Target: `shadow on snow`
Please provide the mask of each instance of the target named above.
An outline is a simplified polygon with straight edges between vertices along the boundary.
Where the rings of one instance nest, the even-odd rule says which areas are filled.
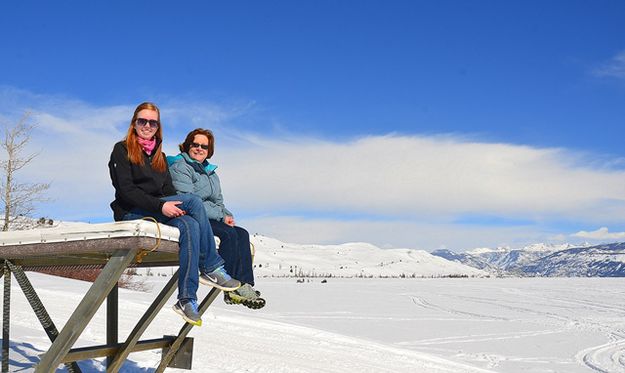
[[[9,363],[11,372],[20,372],[31,371],[39,361],[41,355],[46,351],[40,349],[29,343],[22,343],[10,342]],[[106,371],[105,362],[97,360],[84,360],[77,363],[83,373],[98,372],[102,372]],[[127,360],[119,371],[127,373],[147,373],[154,372],[156,368],[143,367],[139,366],[136,362]],[[56,371],[59,372],[68,372],[67,368],[64,366]],[[2,339],[0,339],[1,344]]]

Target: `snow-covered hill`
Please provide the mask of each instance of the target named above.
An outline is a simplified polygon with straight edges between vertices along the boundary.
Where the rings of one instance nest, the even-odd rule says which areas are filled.
[[[254,272],[257,277],[406,277],[410,278],[433,277],[481,277],[490,275],[486,272],[463,264],[450,261],[433,255],[423,250],[403,249],[383,249],[367,243],[348,243],[337,245],[306,245],[282,242],[273,238],[256,234],[250,237],[255,250]],[[75,225],[84,225],[85,223],[58,221],[54,222],[46,219],[19,218],[19,225],[12,226],[12,230],[35,229],[44,229],[52,227],[63,227],[70,228]],[[160,269],[153,272],[170,273],[168,269]]]
[[[486,276],[487,272],[459,263],[455,263],[422,250],[404,249],[383,249],[367,243],[349,243],[338,245],[305,245],[282,242],[276,239],[256,234],[250,238],[256,249],[255,264],[255,276],[297,276],[314,277],[318,276],[347,277],[413,277]]]

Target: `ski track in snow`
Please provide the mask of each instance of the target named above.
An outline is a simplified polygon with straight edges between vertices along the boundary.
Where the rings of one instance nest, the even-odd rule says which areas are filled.
[[[593,371],[605,373],[625,372],[625,332],[623,323],[618,327],[611,321],[625,317],[625,307],[621,304],[609,304],[581,298],[577,292],[568,292],[550,294],[546,298],[544,292],[534,289],[505,288],[503,292],[514,296],[514,298],[491,297],[487,296],[490,292],[483,288],[479,296],[458,294],[416,295],[406,294],[417,307],[486,320],[507,319],[493,315],[503,310],[539,316],[538,323],[553,327],[551,329],[532,332],[512,332],[459,335],[451,337],[434,338],[402,343],[400,345],[417,347],[432,345],[443,345],[453,343],[472,343],[488,341],[500,341],[552,334],[574,329],[582,331],[589,330],[605,333],[610,342],[581,350],[575,356],[576,360]],[[485,354],[457,354],[458,357],[486,361],[489,368],[495,368],[503,361],[511,361],[516,359],[509,357]],[[479,309],[491,311],[487,314],[467,312],[456,309],[458,300],[463,300],[470,304],[480,304]],[[457,302],[451,303],[442,301],[441,304],[452,304],[452,307],[434,304],[432,300],[425,299],[443,298],[447,296],[451,297]],[[593,317],[579,317],[580,310],[591,313]],[[597,314],[609,315],[607,321],[595,318]],[[523,359],[526,363],[529,359]]]
[[[442,357],[392,345],[257,316],[261,314],[236,306],[225,306],[219,297],[214,305],[203,315],[203,327],[192,329],[190,336],[194,337],[194,371],[210,373],[226,372],[287,373],[326,372],[354,372],[377,373],[406,372],[441,373],[478,373],[491,371],[463,363],[451,361]],[[14,281],[12,298],[11,351],[11,370],[21,372],[33,372],[33,366],[50,344],[19,288]],[[30,278],[56,324],[60,329],[90,284],[76,281],[29,273]],[[120,337],[122,341],[152,300],[152,295],[120,289]],[[176,334],[183,321],[167,305],[159,314],[142,339],[155,338],[170,334]],[[146,351],[132,354],[120,371],[130,373],[152,373],[160,360],[160,351]],[[74,346],[102,344],[105,333],[105,314],[103,305]],[[83,372],[101,372],[106,370],[101,360],[79,362]],[[352,312],[331,312],[332,317],[351,316]],[[47,282],[67,284],[65,288],[61,285],[48,287]],[[286,315],[288,320],[289,312],[277,312],[279,319]],[[184,370],[168,368],[167,372],[188,372]],[[305,312],[299,312],[299,316],[310,316]],[[200,288],[205,293],[207,288]]]
[[[239,372],[241,368],[236,356],[243,350],[252,364],[246,364],[246,371],[255,372],[434,372],[486,372],[486,370],[474,368],[425,354],[350,337],[304,327],[295,326],[277,322],[256,320],[244,318],[219,316],[212,320],[208,328],[213,331],[225,328],[222,333],[235,334],[239,342],[239,350],[233,351],[221,350],[218,361],[233,363],[216,366],[220,371]],[[268,347],[273,345],[290,346],[279,351],[268,352]],[[291,364],[281,364],[282,360],[298,362],[296,368]],[[263,336],[259,342],[258,334]]]
[[[258,312],[235,306],[225,306],[220,297],[203,317],[204,326],[193,329],[190,335],[195,338],[193,371],[208,372],[306,373],[311,372],[364,372],[467,373],[492,371],[511,373],[539,373],[625,372],[625,309],[623,305],[623,280],[607,279],[472,279],[394,280],[332,279],[326,284],[313,283],[296,284],[294,279],[259,279],[256,283],[268,300],[268,306]],[[11,360],[13,371],[30,372],[39,355],[48,348],[49,343],[18,287],[13,285]],[[50,280],[48,276],[28,273],[58,327],[63,325],[89,284],[67,280]],[[129,331],[153,299],[151,294],[122,290],[120,294],[120,326]],[[176,333],[181,324],[179,317],[169,309],[172,299],[145,334],[143,340]],[[132,373],[152,373],[160,358],[160,350],[131,354],[122,371]],[[102,308],[82,335],[77,345],[103,344],[106,317]],[[80,362],[83,372],[100,372],[106,369],[100,361]],[[161,290],[158,278],[153,293]],[[168,368],[169,372],[187,372]],[[126,336],[120,329],[120,340]]]
[[[582,350],[576,354],[576,359],[595,371],[604,373],[625,372],[625,331],[615,327],[613,323],[598,322],[594,320],[575,318],[563,318],[549,313],[548,317],[555,317],[569,322],[568,326],[583,329],[598,330],[606,333],[611,341],[611,342]],[[614,314],[621,318],[625,316],[625,307],[612,305],[608,305],[578,298],[568,298],[560,296],[550,297],[548,301],[554,305],[559,304],[562,309],[577,310],[582,309],[607,314]],[[526,297],[530,295],[525,294]]]
[[[409,296],[415,304],[425,308],[437,311],[441,311],[447,313],[455,315],[467,316],[471,318],[480,318],[490,320],[506,320],[506,318],[498,317],[499,316],[488,315],[463,311],[452,308],[447,308],[435,305],[422,298],[415,296]]]
[[[583,362],[587,366],[597,372],[606,373],[621,372],[625,372],[625,340],[622,336],[618,336],[619,339],[615,341],[583,350],[579,352],[576,356],[578,360]]]

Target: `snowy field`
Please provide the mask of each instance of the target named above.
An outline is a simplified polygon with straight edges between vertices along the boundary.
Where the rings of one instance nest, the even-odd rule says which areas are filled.
[[[261,311],[252,311],[240,306],[226,306],[220,297],[203,317],[204,325],[189,334],[195,339],[193,372],[420,372],[425,373],[454,372],[625,372],[625,279],[599,279],[540,278],[528,279],[331,279],[326,284],[317,279],[297,284],[294,279],[274,279],[260,278],[257,285],[269,302]],[[12,311],[11,371],[30,372],[39,355],[48,348],[49,342],[14,280]],[[87,283],[28,272],[29,276],[57,326],[61,326],[88,287]],[[120,289],[120,338],[123,339],[150,303],[154,294]],[[162,311],[143,338],[154,338],[176,333],[181,325],[181,319],[168,307]],[[159,362],[160,352],[132,353],[122,372],[152,372]],[[78,341],[80,346],[104,343],[105,316],[103,307]],[[80,362],[83,372],[105,371],[100,361]],[[166,278],[152,275],[153,292],[159,291]],[[186,370],[167,369],[173,373]]]

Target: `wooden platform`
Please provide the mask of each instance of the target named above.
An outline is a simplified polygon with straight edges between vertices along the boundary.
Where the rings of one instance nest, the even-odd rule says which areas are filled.
[[[61,223],[58,227],[35,229],[22,231],[0,232],[0,258],[11,261],[27,270],[31,270],[39,267],[104,265],[113,252],[122,249],[135,249],[151,251],[143,258],[142,263],[131,263],[135,265],[151,266],[178,265],[178,242],[179,232],[177,228],[144,220],[129,221],[97,224],[79,223]]]
[[[158,348],[168,348],[156,372],[162,372],[169,365],[192,326],[181,321],[182,327],[177,336],[145,341],[139,341],[142,334],[177,288],[177,272],[161,291],[125,341],[121,343],[117,340],[118,330],[117,316],[118,308],[117,281],[129,266],[178,266],[178,229],[146,220],[135,220],[122,222],[95,224],[81,223],[61,224],[57,227],[8,232],[0,232],[0,257],[4,265],[0,276],[4,276],[2,372],[9,372],[10,300],[11,274],[15,277],[52,343],[35,368],[35,372],[54,372],[63,362],[70,372],[81,372],[74,361],[107,356],[107,372],[118,372],[130,352]],[[76,308],[59,333],[23,271],[58,267],[102,267],[100,274]],[[72,350],[73,345],[105,299],[107,299],[107,329],[106,344]],[[204,313],[220,292],[214,287],[200,304],[200,313]]]

